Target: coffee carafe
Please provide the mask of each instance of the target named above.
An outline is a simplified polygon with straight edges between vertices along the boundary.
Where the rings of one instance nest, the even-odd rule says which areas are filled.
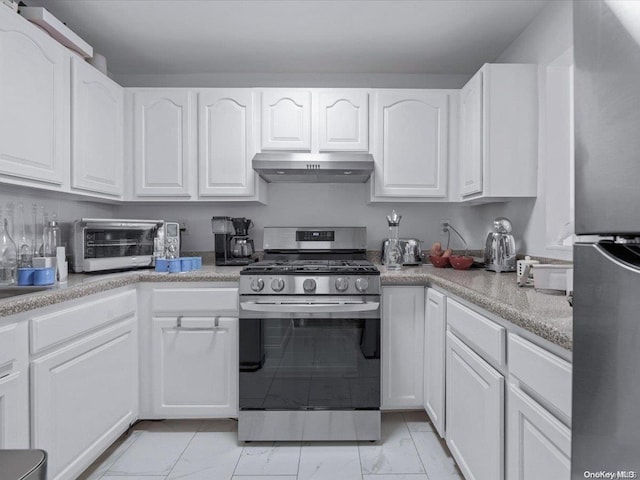
[[[515,241],[512,233],[512,224],[506,217],[499,217],[494,220],[493,225],[494,231],[489,233],[486,240],[484,256],[485,268],[487,270],[497,272],[510,272],[516,270],[516,254]]]
[[[252,220],[242,217],[222,217],[214,216],[212,219],[212,231],[214,235],[215,265],[247,265],[253,261],[254,245],[253,241],[248,234],[249,229],[253,224]]]

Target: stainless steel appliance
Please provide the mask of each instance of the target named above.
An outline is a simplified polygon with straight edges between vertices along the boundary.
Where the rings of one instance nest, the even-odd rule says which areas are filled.
[[[574,314],[572,424],[572,479],[587,478],[586,472],[613,472],[613,478],[636,478],[640,473],[640,354],[640,202],[639,178],[640,126],[640,24],[640,2],[598,1],[574,2],[575,108],[575,191],[576,234],[600,235],[599,241],[579,243],[574,246]],[[619,477],[618,472],[636,472]]]
[[[515,241],[512,233],[512,223],[506,218],[500,217],[495,219],[493,225],[494,231],[489,233],[486,239],[484,257],[485,269],[499,273],[516,271],[516,254]]]
[[[155,259],[160,257],[177,258],[180,254],[180,244],[179,227],[177,223],[154,220],[108,219],[83,218],[74,222],[71,237],[71,267],[74,272],[94,272],[99,271],[154,267]]]
[[[308,228],[265,228],[264,237],[265,260],[245,267],[240,276],[239,385],[239,440],[299,441],[304,440],[378,440],[380,436],[380,273],[366,258],[366,229],[362,227]]]
[[[43,450],[32,449],[16,450],[8,450],[0,449],[0,479],[5,480],[46,480],[47,475],[47,453]]]
[[[403,239],[399,239],[399,244],[402,254],[402,258],[401,260],[403,265],[418,265],[422,264],[422,241],[417,239]],[[386,265],[387,261],[386,254],[389,240],[386,238],[383,242],[381,252],[382,252],[381,263]]]
[[[214,216],[212,219],[212,231],[214,235],[215,265],[247,265],[253,261],[254,245],[253,241],[248,234],[249,229],[253,224],[252,220],[242,217],[226,217]]]
[[[314,154],[308,153],[279,151],[281,152],[268,152],[256,154],[252,161],[253,168],[262,178],[268,182],[329,183],[366,183],[374,169],[374,160],[372,155],[367,153],[347,152],[335,152]]]

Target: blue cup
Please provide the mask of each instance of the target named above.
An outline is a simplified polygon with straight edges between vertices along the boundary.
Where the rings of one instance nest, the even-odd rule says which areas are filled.
[[[17,284],[20,286],[26,286],[34,284],[34,274],[35,268],[17,268]]]
[[[177,273],[181,271],[181,263],[180,259],[176,258],[174,259],[169,259],[167,260],[168,264],[168,271],[171,273]]]
[[[55,283],[55,275],[56,269],[53,267],[48,267],[46,268],[35,268],[33,276],[33,284],[41,286],[44,285],[50,285]]]
[[[155,271],[158,272],[167,272],[169,268],[168,259],[158,258],[155,263]]]
[[[184,272],[191,271],[193,268],[191,257],[182,257],[180,258],[181,264],[181,271]]]
[[[201,267],[198,266],[198,257],[190,257],[191,260],[192,270],[197,270]]]

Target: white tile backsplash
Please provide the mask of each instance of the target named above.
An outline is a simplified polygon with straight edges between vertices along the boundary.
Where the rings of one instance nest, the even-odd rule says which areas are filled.
[[[427,249],[434,241],[446,242],[446,234],[442,234],[439,227],[441,219],[449,219],[452,224],[466,239],[471,249],[482,249],[487,233],[491,228],[496,211],[483,206],[462,206],[454,204],[416,203],[390,204],[366,204],[369,184],[281,184],[269,184],[268,205],[257,205],[222,203],[193,203],[131,204],[119,206],[117,215],[124,217],[159,218],[186,223],[187,230],[183,238],[183,249],[190,251],[213,251],[213,236],[211,232],[211,217],[215,215],[252,218],[255,226],[249,231],[258,250],[262,250],[262,229],[266,226],[366,226],[368,230],[368,249],[379,250],[383,240],[389,236],[386,216],[393,208],[401,215],[400,236],[424,240]],[[452,239],[452,248],[457,249],[463,248],[456,239]]]

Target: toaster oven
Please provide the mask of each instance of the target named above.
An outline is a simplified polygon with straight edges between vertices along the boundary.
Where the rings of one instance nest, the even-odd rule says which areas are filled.
[[[84,218],[74,222],[71,237],[71,269],[77,273],[154,267],[156,258],[171,257],[179,257],[180,243],[178,224],[159,220],[136,220],[100,219]]]

